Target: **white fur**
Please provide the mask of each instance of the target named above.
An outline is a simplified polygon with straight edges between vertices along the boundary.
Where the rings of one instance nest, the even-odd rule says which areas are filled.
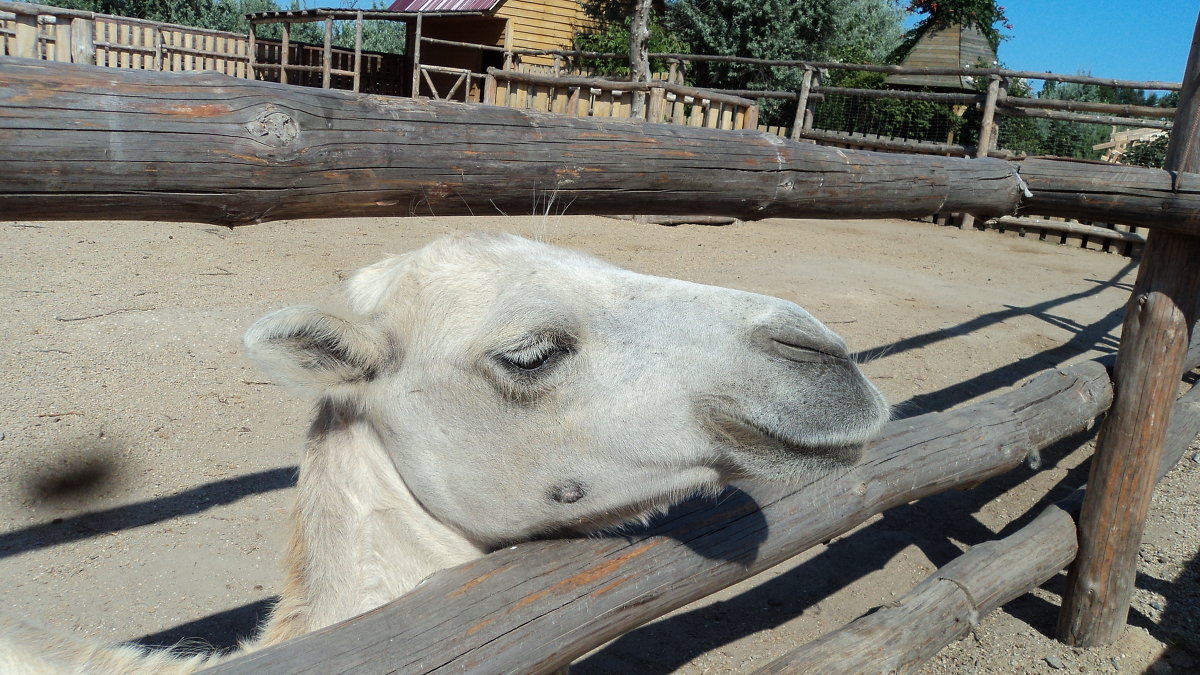
[[[342,621],[398,597],[431,573],[478,557],[499,546],[556,530],[593,531],[618,525],[742,476],[791,481],[856,459],[858,449],[887,419],[887,404],[849,358],[841,340],[799,307],[779,299],[631,273],[577,253],[510,236],[474,236],[442,239],[424,248],[362,269],[347,284],[345,306],[325,309],[299,305],[261,318],[246,334],[247,352],[278,380],[319,401],[301,470],[281,601],[252,649]],[[0,625],[0,672],[187,672],[212,661],[124,648],[101,648],[11,622]]]

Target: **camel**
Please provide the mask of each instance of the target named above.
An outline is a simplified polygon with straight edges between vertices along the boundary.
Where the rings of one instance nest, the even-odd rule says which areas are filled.
[[[455,235],[361,269],[345,284],[344,301],[335,307],[297,306],[276,311],[255,322],[244,336],[245,351],[278,382],[314,399],[316,405],[298,481],[282,596],[258,638],[240,648],[245,652],[345,620],[393,600],[436,571],[477,558],[506,545],[554,533],[597,532],[644,519],[696,493],[714,493],[735,478],[793,482],[853,461],[890,415],[885,399],[856,366],[843,340],[797,305],[780,299],[626,271],[583,254],[510,235]],[[191,672],[230,655],[188,655],[92,644],[7,620],[0,627],[0,672],[140,673]]]

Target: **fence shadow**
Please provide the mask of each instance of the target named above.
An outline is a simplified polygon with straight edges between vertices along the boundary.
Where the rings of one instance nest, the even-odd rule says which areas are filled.
[[[172,495],[107,509],[88,512],[0,534],[0,559],[23,552],[89,538],[112,532],[153,524],[177,517],[199,513],[238,501],[246,496],[295,487],[298,467],[288,466],[244,475],[204,484]]]
[[[228,652],[237,647],[240,641],[254,637],[258,628],[267,618],[278,597],[271,597],[180,624],[164,630],[134,639],[131,643],[150,648],[178,648],[190,651],[211,652]]]

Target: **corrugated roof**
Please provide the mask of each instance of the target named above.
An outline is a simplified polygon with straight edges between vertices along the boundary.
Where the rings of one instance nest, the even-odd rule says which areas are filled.
[[[396,0],[387,8],[392,11],[417,12],[442,12],[465,11],[487,11],[493,9],[503,2],[503,0]]]
[[[974,25],[964,28],[954,25],[947,28],[930,30],[916,44],[902,62],[901,66],[939,68],[952,68],[973,67],[981,63],[990,66],[996,65],[996,54],[980,31]],[[886,83],[890,85],[920,86],[924,87],[975,92],[971,76],[891,75],[886,78]]]

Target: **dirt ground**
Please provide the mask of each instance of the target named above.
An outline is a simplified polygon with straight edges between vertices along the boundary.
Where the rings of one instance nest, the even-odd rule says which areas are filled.
[[[780,296],[798,302],[842,334],[869,361],[864,367],[905,416],[949,408],[1022,382],[1041,370],[1112,351],[1136,266],[1120,256],[903,220],[849,222],[773,220],[722,227],[660,227],[592,217],[512,217],[278,222],[233,230],[193,224],[104,222],[0,223],[4,347],[0,360],[0,611],[95,638],[167,644],[194,637],[221,648],[253,630],[280,584],[279,558],[308,409],[261,376],[240,354],[239,336],[251,321],[273,308],[320,298],[350,270],[454,230],[505,230],[584,250],[635,270]],[[742,584],[641,628],[578,661],[573,673],[743,673],[900,595],[967,546],[1010,532],[1086,478],[1085,451],[1048,450],[1041,472],[1021,469],[966,492],[937,496],[890,512],[841,538]],[[1194,446],[1157,492],[1142,551],[1130,626],[1116,645],[1081,652],[1051,640],[1062,576],[984,620],[972,636],[945,649],[923,673],[1200,672],[1200,446]]]

